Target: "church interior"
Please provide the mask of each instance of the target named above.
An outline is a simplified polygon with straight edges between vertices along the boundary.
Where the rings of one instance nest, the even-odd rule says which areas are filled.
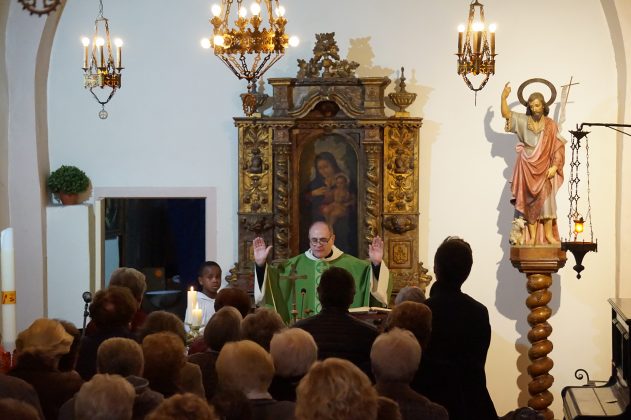
[[[218,261],[226,275],[242,253],[239,237],[239,134],[234,118],[244,118],[240,94],[246,93],[247,82],[238,78],[198,40],[212,34],[210,1],[198,0],[182,2],[102,0],[112,36],[124,39],[122,84],[105,108],[108,118],[99,118],[101,107],[83,84],[81,37],[91,36],[99,9],[98,0],[63,0],[57,10],[43,17],[29,14],[17,0],[0,1],[0,230],[12,227],[15,259],[16,329],[21,332],[39,317],[63,318],[81,325],[83,312],[82,292],[101,289],[109,267],[104,258],[107,239],[103,227],[107,198],[203,199],[203,239],[196,240],[207,260]],[[510,185],[517,141],[514,134],[505,132],[499,98],[507,81],[513,89],[508,101],[512,110],[525,112],[517,97],[518,86],[530,78],[550,80],[559,93],[549,112],[557,117],[561,106],[561,87],[572,81],[562,131],[566,139],[565,181],[557,195],[559,234],[565,240],[571,236],[569,222],[570,131],[583,123],[631,124],[631,2],[624,0],[484,1],[486,21],[497,23],[495,72],[476,95],[457,73],[457,26],[467,20],[469,1],[394,0],[390,1],[286,1],[286,32],[301,40],[263,75],[258,91],[272,95],[271,78],[296,77],[299,59],[309,60],[318,33],[334,32],[341,58],[357,62],[357,77],[389,77],[385,93],[394,92],[403,66],[407,91],[418,95],[407,109],[411,117],[422,118],[415,164],[418,169],[418,258],[432,277],[434,252],[446,236],[456,235],[471,243],[474,267],[462,290],[488,307],[492,332],[486,367],[487,387],[499,414],[527,405],[529,374],[526,276],[511,265],[509,237],[514,214]],[[557,419],[562,417],[561,388],[585,383],[574,376],[576,369],[585,369],[593,380],[607,380],[611,372],[611,307],[607,299],[631,297],[631,146],[629,136],[602,126],[592,126],[589,135],[589,178],[581,177],[581,187],[589,187],[591,226],[599,250],[586,254],[580,280],[573,269],[574,257],[568,252],[566,265],[552,275],[550,316],[554,384],[552,409]],[[75,165],[87,173],[92,186],[84,204],[62,207],[45,186],[49,173],[63,165]],[[385,107],[386,118],[395,115],[395,107]],[[587,206],[587,193],[581,193],[581,206]],[[274,112],[267,108],[261,118]]]

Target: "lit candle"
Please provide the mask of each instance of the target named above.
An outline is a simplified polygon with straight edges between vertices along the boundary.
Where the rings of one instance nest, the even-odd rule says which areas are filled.
[[[197,292],[193,289],[195,288],[191,286],[190,290],[187,293],[187,312],[189,316],[186,318],[191,319],[193,319],[191,317],[193,309],[196,307],[197,303]]]
[[[495,36],[496,26],[495,24],[491,24],[490,26],[489,24],[490,37],[490,41],[491,55],[494,56],[495,54]]]
[[[465,30],[464,25],[459,25],[458,28],[458,53],[460,56],[463,52],[463,46],[464,28]]]
[[[104,39],[99,37],[99,38],[96,39],[96,45],[97,45],[100,58],[100,63],[99,67],[105,67],[104,62],[104,53],[103,49],[104,43]]]
[[[192,311],[191,324],[193,327],[197,327],[201,326],[202,320],[202,308],[201,310],[196,302],[195,307]]]
[[[12,351],[15,349],[16,329],[16,309],[15,275],[14,260],[13,231],[12,228],[7,228],[0,233],[0,273],[2,293],[2,328],[3,344],[6,351]]]
[[[84,61],[83,68],[86,69],[88,68],[88,52],[89,40],[87,37],[83,37],[82,39],[82,43],[84,47]]]
[[[116,48],[116,53],[117,57],[116,58],[117,68],[122,68],[122,48],[123,42],[121,39],[117,38],[115,41]]]

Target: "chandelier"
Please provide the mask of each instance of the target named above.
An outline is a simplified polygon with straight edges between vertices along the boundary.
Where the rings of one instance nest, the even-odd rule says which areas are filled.
[[[244,113],[250,117],[257,107],[256,84],[258,79],[283,56],[287,46],[297,46],[299,41],[297,37],[289,37],[285,32],[285,8],[276,0],[255,0],[250,6],[249,13],[242,0],[222,0],[221,5],[216,4],[211,7],[213,18],[209,20],[213,27],[213,36],[209,39],[202,39],[203,48],[213,48],[214,53],[238,78],[248,80],[247,93],[242,96]],[[230,21],[232,11],[234,20]]]
[[[118,39],[114,41],[116,49],[115,55],[116,59],[114,59],[110,37],[109,24],[109,20],[103,16],[103,5],[102,0],[99,0],[99,14],[95,22],[94,33],[92,37],[92,43],[88,37],[81,38],[84,50],[83,66],[84,76],[84,87],[89,90],[98,103],[101,105],[101,110],[98,115],[101,119],[105,119],[109,116],[105,110],[105,106],[111,99],[121,84],[122,56],[122,40]],[[96,87],[102,90],[107,87],[110,92],[99,96],[95,91]]]
[[[34,14],[41,16],[45,14],[47,15],[52,12],[61,4],[61,0],[41,0],[41,6],[39,0],[18,0],[19,3],[22,4],[23,9],[28,10],[31,15]]]
[[[488,32],[485,20],[483,5],[476,0],[473,0],[470,5],[466,28],[463,24],[458,27],[458,34],[457,71],[463,78],[468,87],[475,92],[477,102],[477,92],[483,89],[489,79],[495,72],[495,35],[496,25],[492,24],[488,26]],[[484,75],[484,78],[478,87],[474,87],[468,75]],[[476,19],[476,7],[478,10]]]

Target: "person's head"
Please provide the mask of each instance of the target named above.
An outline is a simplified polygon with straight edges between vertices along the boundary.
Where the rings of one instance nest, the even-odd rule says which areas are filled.
[[[410,331],[397,328],[394,329],[378,336],[372,346],[370,355],[373,372],[377,382],[400,382],[409,383],[413,378],[419,366],[421,358],[421,348],[417,340]]]
[[[406,286],[399,291],[395,299],[394,304],[398,305],[403,302],[407,301],[411,301],[420,303],[424,303],[426,299],[425,293],[422,289],[417,286]]]
[[[529,97],[527,103],[528,103],[526,115],[531,115],[538,120],[542,115],[546,117],[549,113],[549,107],[546,102],[542,93],[538,92],[533,92]]]
[[[110,277],[109,286],[119,286],[128,288],[138,303],[142,302],[147,285],[146,284],[146,278],[143,273],[133,268],[125,267],[120,267],[113,271]]]
[[[274,334],[287,327],[278,313],[271,309],[262,307],[257,309],[255,312],[248,315],[243,319],[241,326],[242,334],[242,338],[253,341],[262,346],[265,350],[269,351],[270,346],[270,342]]]
[[[432,328],[432,313],[430,308],[426,305],[421,303],[406,301],[394,307],[388,316],[385,323],[384,329],[388,331],[395,328],[401,328],[410,331],[414,336],[422,347],[426,349],[430,339]]]
[[[34,420],[40,420],[40,415],[35,407],[23,401],[12,398],[0,398],[0,418],[7,419]]]
[[[183,343],[186,343],[186,332],[182,320],[175,314],[165,311],[154,311],[149,314],[146,319],[138,334],[140,342],[148,335],[160,332],[170,332],[176,334],[181,339]]]
[[[220,351],[227,342],[238,341],[241,337],[241,324],[243,319],[238,310],[231,306],[227,306],[222,308],[212,316],[204,330],[204,334],[203,338],[205,343],[211,350]]]
[[[99,330],[104,331],[115,329],[122,327],[128,327],[137,309],[137,302],[128,288],[119,286],[111,286],[107,288],[100,290],[95,294],[92,302],[89,307],[90,317],[96,325]]]
[[[76,395],[74,404],[75,412],[75,419],[80,420],[128,420],[132,418],[133,406],[136,394],[132,385],[122,377],[118,375],[96,374],[91,380],[83,384]]]
[[[104,374],[116,374],[124,377],[131,376],[141,376],[144,369],[144,360],[142,348],[136,341],[126,338],[115,337],[106,340],[98,347],[97,354],[97,372]]]
[[[341,171],[333,154],[329,152],[323,152],[316,155],[315,160],[316,175],[324,179],[328,178]]]
[[[73,337],[73,341],[71,345],[68,353],[62,356],[59,361],[58,367],[60,371],[72,371],[75,369],[80,343],[81,338],[81,334],[74,324],[68,321],[62,320],[56,320],[64,327],[65,331]]]
[[[183,419],[206,420],[218,420],[214,410],[203,398],[191,393],[183,393],[174,395],[166,399],[145,418],[148,420],[162,420]]]
[[[224,420],[249,420],[253,419],[252,408],[246,396],[241,391],[235,390],[229,390],[221,389],[214,395],[210,401],[210,404],[214,407],[217,414]]]
[[[214,297],[221,286],[222,271],[219,265],[213,261],[205,261],[200,267],[198,273],[198,282],[204,294],[210,297]]]
[[[148,335],[142,340],[142,347],[145,363],[143,376],[149,381],[150,387],[166,396],[169,396],[179,391],[177,383],[181,369],[186,364],[185,346],[180,337],[170,332],[161,332]]]
[[[65,331],[64,327],[57,321],[51,319],[41,318],[35,320],[27,329],[18,334],[16,341],[16,351],[18,359],[28,354],[38,358],[51,366],[56,366],[61,356],[68,353],[74,338]]]
[[[348,177],[344,174],[340,173],[335,176],[335,186],[341,189],[346,189],[349,183]]]
[[[310,249],[313,255],[317,258],[325,258],[330,254],[334,245],[335,235],[331,225],[323,221],[317,221],[310,226],[308,234],[309,236]]]
[[[276,375],[283,377],[298,377],[305,374],[317,359],[317,346],[311,334],[306,331],[299,328],[289,328],[278,333],[273,336],[270,344],[270,353],[273,359]]]
[[[218,291],[214,305],[215,311],[219,311],[223,306],[231,306],[235,308],[240,312],[242,317],[245,318],[251,310],[252,306],[252,302],[250,297],[247,292],[239,287],[226,287]]]
[[[378,396],[368,377],[349,361],[336,358],[329,358],[323,361],[317,361],[299,383],[297,388],[296,411],[296,417],[305,420],[335,420],[339,419],[352,420],[376,420],[377,412]]]
[[[247,340],[242,341],[226,343],[220,353],[216,361],[216,368],[220,386],[224,389],[238,390],[242,392],[247,396],[253,393],[262,393],[267,392],[274,375],[274,366],[271,355],[262,347],[253,341]]]
[[[350,272],[340,267],[332,267],[324,271],[320,279],[320,283],[317,289],[319,299],[323,308],[330,307],[334,307],[347,309],[353,301],[355,293],[355,282]]]
[[[438,282],[442,282],[459,288],[467,278],[470,272],[473,263],[471,247],[467,242],[457,237],[451,236],[446,238],[438,248],[434,258],[434,271]]]

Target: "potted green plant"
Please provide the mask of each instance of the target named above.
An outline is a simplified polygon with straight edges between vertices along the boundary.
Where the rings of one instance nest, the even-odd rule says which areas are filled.
[[[63,165],[61,167],[51,173],[47,180],[47,185],[50,191],[57,196],[63,205],[77,204],[79,200],[79,194],[84,192],[89,188],[90,180],[84,172],[75,166]]]

